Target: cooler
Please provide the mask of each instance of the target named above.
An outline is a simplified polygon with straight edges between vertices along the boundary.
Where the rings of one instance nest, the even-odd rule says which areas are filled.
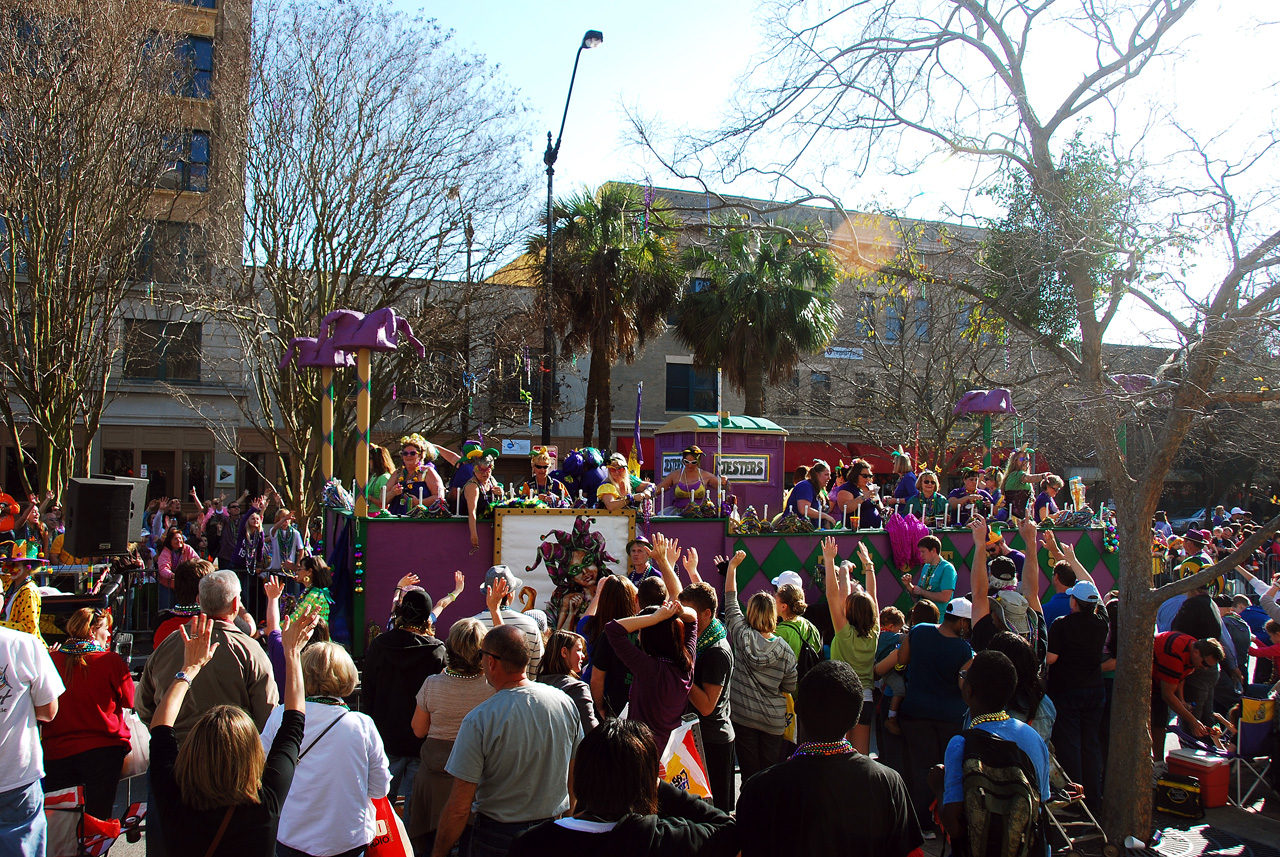
[[[1203,807],[1208,808],[1227,806],[1230,780],[1230,765],[1228,759],[1202,750],[1190,749],[1178,749],[1170,752],[1166,760],[1168,771],[1175,774],[1194,777],[1200,782]]]

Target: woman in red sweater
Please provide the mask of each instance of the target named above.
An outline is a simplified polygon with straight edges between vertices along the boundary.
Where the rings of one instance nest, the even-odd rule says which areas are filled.
[[[110,819],[123,762],[130,746],[130,732],[123,719],[123,709],[134,707],[134,683],[124,659],[108,649],[112,625],[111,612],[81,608],[67,620],[68,639],[50,653],[66,687],[65,693],[60,697],[57,714],[41,731],[46,773],[43,783],[44,791],[51,791],[79,784],[85,785],[85,810],[98,819]]]

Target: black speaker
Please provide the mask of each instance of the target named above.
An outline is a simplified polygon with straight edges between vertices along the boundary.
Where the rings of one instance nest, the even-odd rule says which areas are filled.
[[[64,505],[65,525],[64,551],[78,557],[94,557],[126,553],[128,549],[130,514],[133,486],[127,482],[98,479],[73,478],[68,486]]]
[[[92,480],[105,480],[121,482],[132,485],[128,538],[130,542],[140,541],[142,537],[142,531],[146,523],[144,520],[147,503],[147,494],[150,480],[133,477],[118,476],[102,474],[92,474]]]

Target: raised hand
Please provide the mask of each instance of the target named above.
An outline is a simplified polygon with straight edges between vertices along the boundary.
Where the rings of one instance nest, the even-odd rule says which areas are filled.
[[[415,585],[420,581],[417,575],[410,573],[401,577],[397,583],[397,589],[403,589],[411,585]]]
[[[657,621],[663,621],[677,615],[681,614],[683,610],[683,606],[678,602],[673,600],[666,600],[653,615]]]
[[[465,578],[464,573],[460,570],[456,570],[454,575],[455,583],[455,587],[453,591],[455,596],[461,594],[465,587]],[[414,578],[414,582],[416,583],[417,579],[415,575],[408,575]]]
[[[313,605],[307,607],[299,613],[296,619],[291,621],[286,617],[282,623],[282,641],[286,656],[295,656],[299,654],[309,639],[312,632],[320,620],[319,606]]]
[[[490,611],[498,611],[504,599],[509,594],[509,587],[505,578],[498,578],[488,588],[486,592],[486,604]]]
[[[686,572],[692,575],[696,573],[699,565],[699,555],[696,548],[691,547],[685,550],[684,561],[684,565]]]
[[[674,568],[676,562],[680,553],[678,539],[664,539],[664,547],[665,559],[668,567]]]
[[[745,551],[739,550],[733,554],[728,563],[728,567],[730,570],[734,569],[746,559],[746,555]]]
[[[278,600],[281,596],[284,590],[284,586],[274,574],[267,577],[263,584],[265,594],[269,600]]]
[[[861,565],[864,570],[872,568],[873,563],[872,558],[865,542],[860,540],[857,548],[859,560]]]
[[[986,518],[980,515],[975,512],[970,519],[968,526],[973,532],[973,537],[976,545],[985,545],[988,534],[988,526]]]
[[[210,661],[220,644],[211,642],[214,620],[201,613],[188,625],[180,627],[184,644],[184,671],[197,670]]]

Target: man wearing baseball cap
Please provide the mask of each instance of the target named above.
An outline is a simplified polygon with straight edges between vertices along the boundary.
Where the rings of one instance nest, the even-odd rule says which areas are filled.
[[[481,589],[485,592],[486,602],[490,604],[490,609],[480,612],[474,617],[489,629],[501,625],[511,625],[520,629],[524,635],[529,653],[528,673],[536,676],[544,648],[542,636],[534,619],[509,607],[513,599],[523,586],[523,582],[505,565],[494,565],[487,570]]]
[[[1069,590],[1070,612],[1053,623],[1048,630],[1048,671],[1047,692],[1057,709],[1052,738],[1057,758],[1071,781],[1083,785],[1086,803],[1093,809],[1101,798],[1102,781],[1100,729],[1105,703],[1105,691],[1101,665],[1109,631],[1109,620],[1096,585],[1089,579],[1079,579]]]

